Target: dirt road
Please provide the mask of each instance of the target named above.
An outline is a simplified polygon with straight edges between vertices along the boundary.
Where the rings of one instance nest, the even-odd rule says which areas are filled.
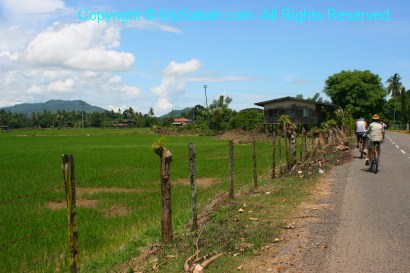
[[[332,169],[331,173],[325,175],[312,198],[304,204],[292,223],[294,228],[284,233],[282,241],[275,250],[267,251],[249,264],[254,268],[248,272],[278,272],[353,273],[370,272],[375,273],[394,272],[403,273],[410,272],[410,136],[389,132],[382,147],[380,170],[378,174],[369,173],[363,159],[359,159],[358,148],[353,151],[354,158],[350,162]]]

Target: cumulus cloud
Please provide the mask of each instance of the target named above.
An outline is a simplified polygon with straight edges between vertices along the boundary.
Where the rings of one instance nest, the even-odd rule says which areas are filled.
[[[57,93],[69,93],[73,91],[74,82],[73,79],[67,79],[64,81],[60,80],[53,82],[49,83],[47,87],[47,91],[51,91]]]
[[[82,23],[63,25],[56,23],[39,34],[30,42],[24,52],[23,58],[29,64],[35,66],[47,66],[62,67],[70,69],[100,71],[125,71],[131,68],[135,60],[133,54],[125,52],[115,51],[111,49],[118,47],[120,43],[120,29],[113,27],[108,27],[102,24],[96,24],[93,22],[86,22]]]
[[[163,71],[161,85],[151,88],[151,91],[159,97],[154,107],[156,111],[160,112],[164,112],[172,109],[173,105],[171,101],[172,97],[179,93],[183,92],[186,84],[187,80],[184,76],[187,74],[197,71],[202,67],[202,63],[198,59],[193,59],[187,62],[179,63],[175,61],[171,61],[168,65]]]
[[[88,96],[97,97],[103,93],[108,97],[114,97],[120,95],[125,101],[140,95],[141,91],[138,87],[128,85],[124,83],[121,77],[116,78],[116,83],[112,83],[113,73],[119,71],[126,71],[131,69],[135,61],[133,54],[116,50],[120,45],[120,31],[119,27],[94,24],[90,22],[75,24],[66,24],[56,23],[37,34],[30,31],[26,31],[19,27],[0,27],[0,52],[0,88],[1,98],[0,107],[9,106],[10,102],[17,103],[39,101],[45,99],[54,98],[56,94],[63,99],[73,99],[84,98]]]

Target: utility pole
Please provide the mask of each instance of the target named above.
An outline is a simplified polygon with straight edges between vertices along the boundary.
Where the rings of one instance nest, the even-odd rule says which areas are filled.
[[[207,85],[204,85],[205,93],[206,104],[208,119],[208,132],[210,135],[210,115],[208,105],[207,99],[207,95],[206,88],[207,90]]]

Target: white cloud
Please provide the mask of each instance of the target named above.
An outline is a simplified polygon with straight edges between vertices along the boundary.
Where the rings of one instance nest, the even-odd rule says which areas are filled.
[[[184,63],[178,63],[174,61],[170,62],[168,66],[165,68],[163,73],[165,77],[175,77],[179,76],[199,70],[202,66],[202,64],[199,60],[195,59],[193,59],[189,61]]]
[[[114,76],[112,72],[130,70],[134,62],[134,56],[130,53],[114,50],[120,46],[120,29],[116,27],[93,24],[93,21],[79,24],[65,24],[57,23],[36,34],[30,31],[25,31],[18,27],[0,27],[0,79],[0,107],[10,105],[10,102],[17,103],[39,101],[52,98],[71,99],[85,98],[89,97],[98,98],[102,93],[109,98],[121,95],[121,99],[128,101],[140,95],[141,91],[138,87],[128,85],[118,76]],[[109,81],[116,78],[116,84]]]
[[[171,102],[173,96],[177,93],[183,92],[187,81],[184,77],[187,74],[197,71],[202,67],[202,63],[198,59],[193,59],[187,62],[179,63],[175,61],[171,61],[168,65],[163,71],[163,77],[160,85],[156,87],[151,88],[151,91],[159,97],[156,104],[154,107],[156,111],[162,113],[167,111],[173,108],[173,104]]]
[[[189,77],[189,81],[194,82],[201,82],[205,83],[210,82],[232,82],[245,81],[249,81],[256,80],[256,78],[248,76],[229,75],[225,76],[217,75],[211,74],[213,75],[204,75],[196,77]]]
[[[29,0],[31,1],[23,0],[3,0],[4,7],[7,12],[11,12],[17,14],[21,14],[42,13],[51,12],[60,9],[64,9],[65,7],[64,1],[60,0]]]
[[[175,27],[159,23],[159,22],[143,19],[145,18],[141,17],[141,20],[135,21],[129,21],[125,24],[120,24],[123,26],[121,27],[129,28],[146,29],[153,30],[157,30],[178,34],[182,34],[182,30]]]
[[[53,82],[49,83],[47,87],[47,91],[50,91],[58,93],[69,93],[73,91],[74,82],[73,79],[67,79],[64,81],[60,80]]]
[[[125,110],[130,108],[125,105],[118,106],[110,105],[106,105],[104,108],[110,111],[112,110],[113,111],[117,113],[118,113],[118,110],[119,108],[121,113]]]
[[[119,46],[120,34],[119,29],[92,22],[83,22],[85,23],[62,25],[57,23],[50,27],[36,36],[28,45],[24,53],[24,58],[27,63],[34,66],[44,66],[61,67],[69,69],[99,71],[125,71],[131,68],[135,60],[133,54],[125,52],[119,52],[110,49]]]

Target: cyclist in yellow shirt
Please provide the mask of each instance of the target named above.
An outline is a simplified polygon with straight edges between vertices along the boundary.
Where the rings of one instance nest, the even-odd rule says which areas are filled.
[[[368,152],[366,155],[366,160],[365,165],[369,165],[369,155],[373,154],[372,153],[372,150],[373,142],[378,142],[381,144],[383,142],[385,135],[384,126],[380,123],[380,119],[379,115],[375,114],[372,117],[372,122],[368,127],[365,134],[368,138],[367,146],[368,150]],[[380,144],[378,151],[376,151],[377,155],[377,159],[379,159],[380,155]]]

